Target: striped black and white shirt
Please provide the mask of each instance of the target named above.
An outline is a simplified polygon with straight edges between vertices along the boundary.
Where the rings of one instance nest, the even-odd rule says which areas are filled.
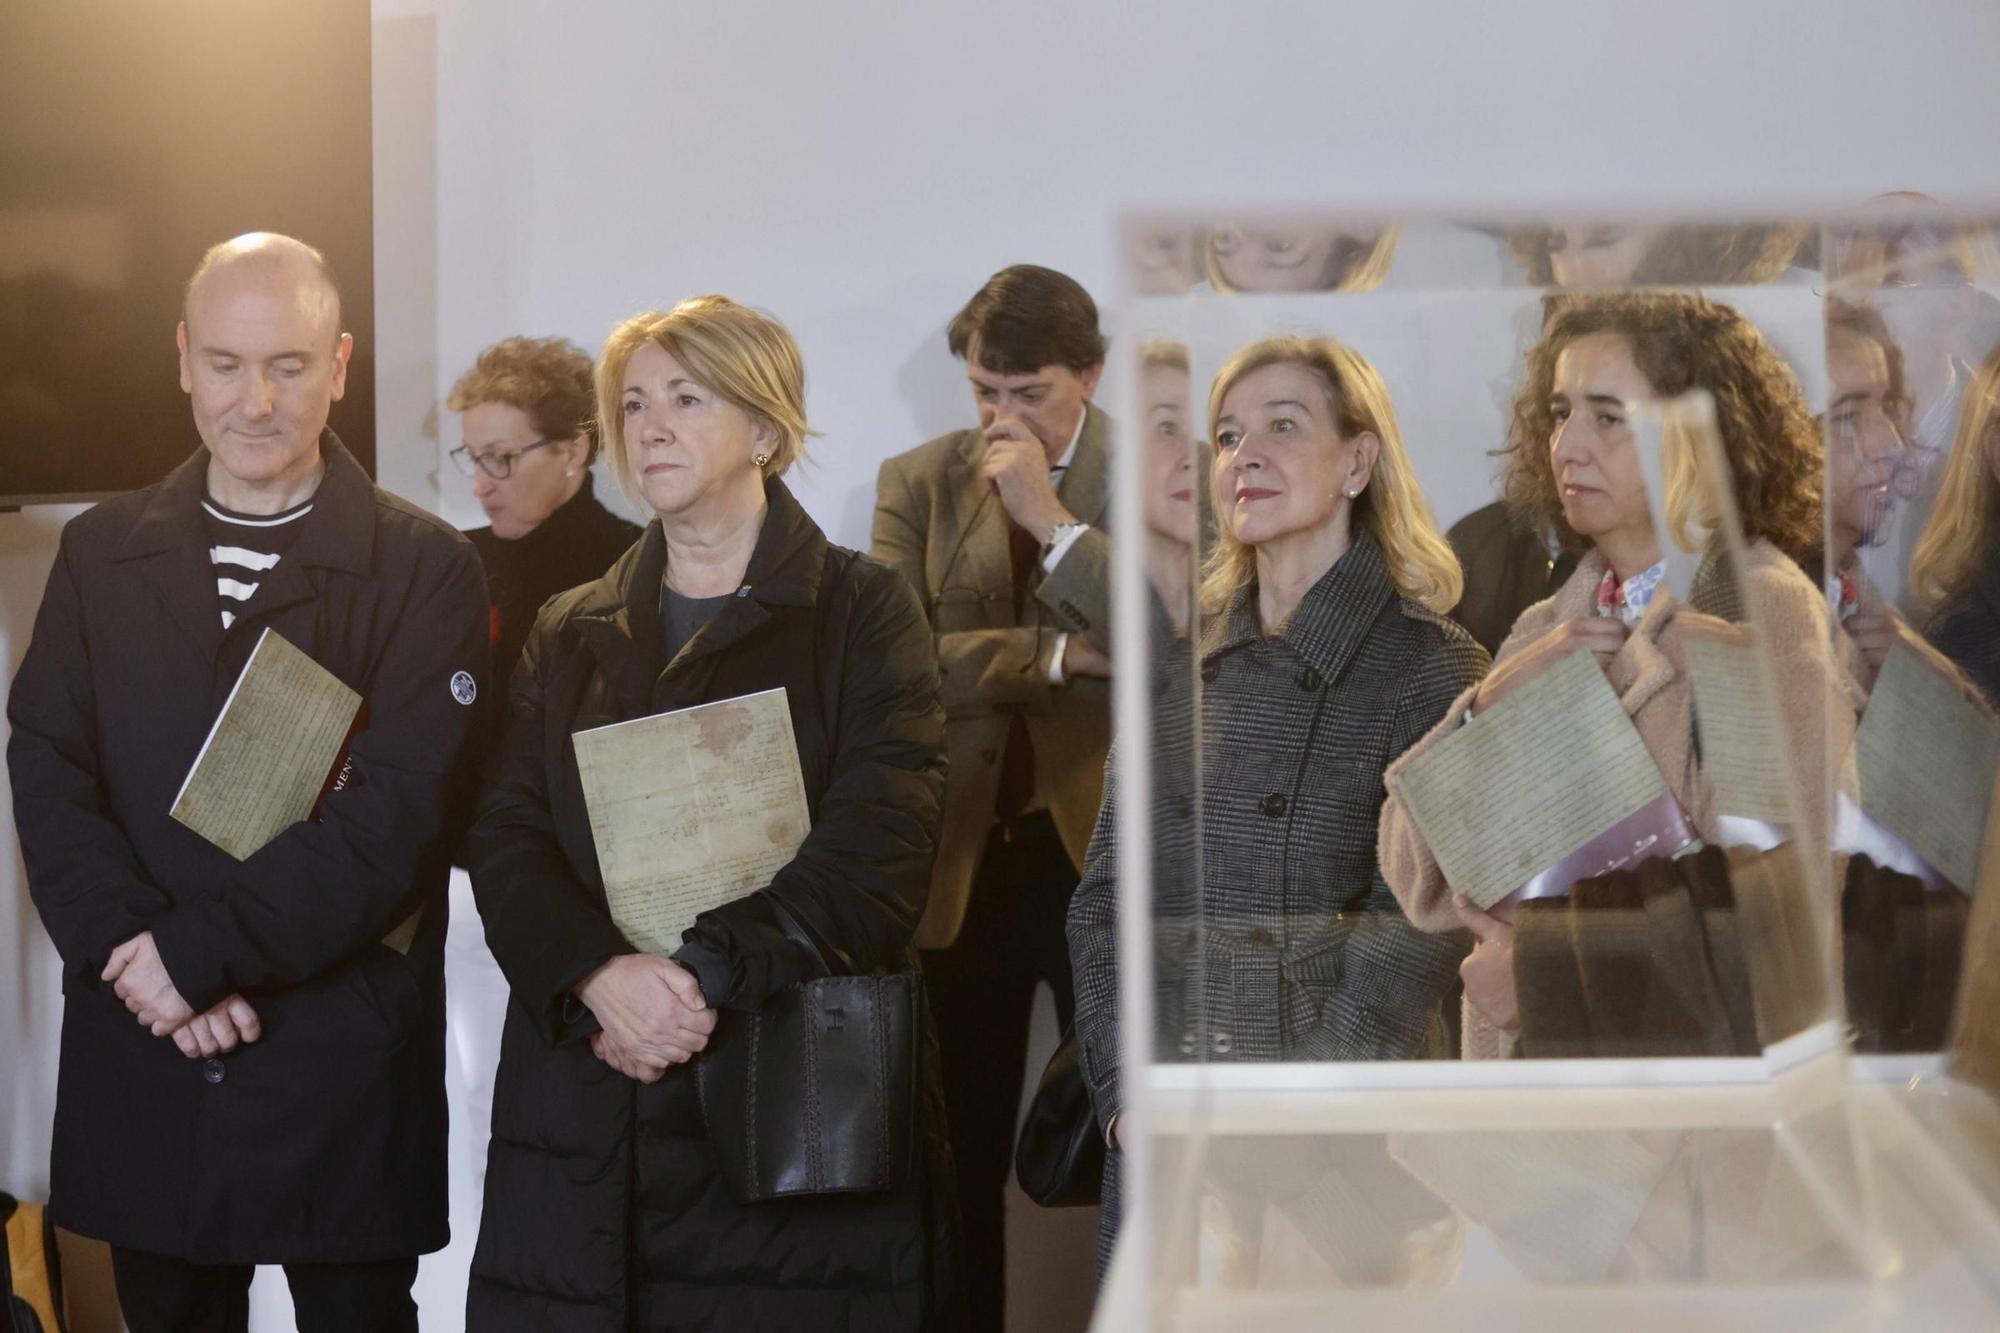
[[[216,575],[220,614],[225,629],[231,626],[262,583],[275,568],[301,528],[300,522],[313,507],[310,499],[277,515],[247,515],[228,510],[204,497],[202,507],[210,541],[209,553]]]

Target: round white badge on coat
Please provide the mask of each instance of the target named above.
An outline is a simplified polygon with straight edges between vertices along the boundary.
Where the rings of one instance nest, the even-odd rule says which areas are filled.
[[[461,670],[453,675],[450,682],[451,693],[460,704],[468,706],[475,701],[477,693],[476,683],[468,672]]]

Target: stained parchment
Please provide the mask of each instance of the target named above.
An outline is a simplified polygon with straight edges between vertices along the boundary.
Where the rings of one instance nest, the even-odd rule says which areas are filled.
[[[700,913],[761,888],[794,857],[809,830],[808,807],[786,695],[783,688],[575,733],[574,746],[600,867],[614,921],[633,945],[649,953],[670,954]]]
[[[1450,886],[1485,909],[1530,880],[1668,793],[1658,769],[1592,654],[1579,649],[1440,741],[1389,779],[1393,791],[1404,801]]]
[[[361,696],[277,633],[265,629],[189,770],[170,810],[170,815],[241,862],[287,828],[307,818],[328,781],[361,706]]]
[[[1686,655],[1691,676],[1701,749],[1701,766],[1715,793],[1717,815],[1749,818],[1785,827],[1799,822],[1790,794],[1789,746],[1763,681],[1753,645],[1747,640],[1732,642],[1694,633],[1686,638]]]
[[[1975,884],[1990,795],[2000,766],[2000,727],[1910,648],[1897,643],[1885,658],[1854,741],[1861,808],[1957,886]]]

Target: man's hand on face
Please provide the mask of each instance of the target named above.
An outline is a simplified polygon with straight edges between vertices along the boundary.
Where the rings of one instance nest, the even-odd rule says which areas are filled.
[[[1002,419],[986,429],[987,448],[981,464],[981,476],[996,493],[1013,521],[1046,545],[1057,525],[1077,521],[1056,495],[1045,446],[1021,422]]]
[[[195,1017],[195,1013],[179,993],[164,966],[149,930],[134,937],[114,950],[100,980],[113,984],[115,993],[130,1011],[157,1036],[168,1036]]]

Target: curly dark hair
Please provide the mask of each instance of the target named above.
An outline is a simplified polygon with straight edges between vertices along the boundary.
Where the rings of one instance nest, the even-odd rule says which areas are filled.
[[[587,433],[593,459],[598,446],[595,418],[597,404],[591,357],[573,342],[559,337],[535,338],[514,335],[483,349],[472,368],[457,379],[447,400],[447,409],[458,413],[489,402],[513,406],[528,416],[541,437],[566,441]]]
[[[1638,369],[1663,398],[1701,387],[1711,393],[1746,541],[1764,539],[1801,565],[1811,564],[1821,546],[1822,446],[1797,378],[1754,325],[1730,307],[1691,293],[1620,292],[1565,297],[1539,343],[1527,355],[1527,373],[1515,396],[1505,457],[1504,495],[1509,506],[1538,528],[1552,529],[1571,550],[1587,545],[1564,520],[1550,446],[1556,427],[1551,402],[1557,357],[1571,342],[1593,334],[1613,334],[1626,339]]]

